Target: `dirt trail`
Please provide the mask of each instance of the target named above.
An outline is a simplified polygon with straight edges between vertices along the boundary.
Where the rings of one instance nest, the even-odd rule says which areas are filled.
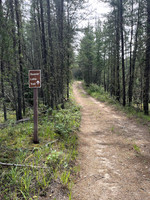
[[[73,200],[150,200],[150,134],[149,130],[146,126],[136,123],[133,119],[129,119],[123,114],[111,106],[109,106],[104,103],[99,102],[86,94],[82,87],[81,82],[76,82],[73,87],[74,94],[77,102],[82,107],[81,110],[82,115],[81,126],[79,134],[79,158],[78,163],[81,169],[79,177],[73,189]],[[137,152],[140,147],[140,153]]]

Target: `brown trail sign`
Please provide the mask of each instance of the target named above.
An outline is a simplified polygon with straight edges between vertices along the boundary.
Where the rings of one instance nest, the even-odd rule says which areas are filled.
[[[33,142],[35,143],[39,143],[38,136],[38,88],[42,87],[41,86],[41,70],[29,70],[29,88],[33,88],[34,90],[34,127]]]
[[[41,70],[29,70],[29,88],[41,88]]]

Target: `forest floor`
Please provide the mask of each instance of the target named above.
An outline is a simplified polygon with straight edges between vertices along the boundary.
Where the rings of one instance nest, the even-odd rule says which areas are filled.
[[[150,200],[150,130],[147,125],[140,124],[133,118],[128,118],[123,112],[119,111],[113,106],[98,101],[91,97],[83,90],[81,82],[75,82],[73,86],[74,95],[77,102],[81,107],[81,113],[82,115],[80,131],[78,134],[79,140],[79,155],[77,163],[80,165],[80,171],[73,189],[73,200]]]

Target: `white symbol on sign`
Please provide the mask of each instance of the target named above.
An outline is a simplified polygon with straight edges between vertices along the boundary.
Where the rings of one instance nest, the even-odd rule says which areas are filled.
[[[39,81],[36,82],[38,86],[40,83]]]

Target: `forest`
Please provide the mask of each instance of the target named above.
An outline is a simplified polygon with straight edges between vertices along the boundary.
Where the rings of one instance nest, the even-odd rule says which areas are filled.
[[[72,182],[70,177],[76,170],[73,163],[77,155],[77,138],[74,133],[77,131],[80,123],[80,115],[79,108],[71,99],[69,102],[70,92],[71,71],[70,67],[74,61],[73,42],[76,33],[77,13],[82,7],[83,0],[34,0],[30,1],[16,0],[0,0],[0,199],[15,199],[37,199],[51,195],[55,199],[59,194],[63,198],[60,191],[64,191],[66,198],[71,195]],[[33,125],[33,89],[29,88],[29,70],[37,70],[41,70],[41,88],[38,89],[38,135],[39,139],[38,144],[34,144],[33,135],[34,126]],[[47,194],[48,190],[53,192]],[[60,190],[60,186],[65,189]],[[59,181],[55,181],[59,178]]]
[[[76,27],[76,23],[75,19],[77,19],[76,12],[81,8],[83,1],[72,1],[68,0],[66,1],[58,0],[54,1],[44,0],[46,1],[38,0],[29,1],[13,0],[0,1],[0,2],[0,56],[1,78],[1,109],[3,109],[5,122],[7,119],[7,110],[11,109],[15,110],[17,120],[22,119],[26,112],[26,108],[32,105],[33,92],[28,85],[28,70],[33,69],[41,69],[42,73],[42,86],[39,92],[39,96],[44,105],[52,108],[57,107],[60,103],[63,108],[64,107],[64,103],[69,97],[70,67],[74,57],[73,49],[73,45],[72,45]]]
[[[74,75],[85,80],[88,85],[92,83],[100,85],[114,97],[125,106],[137,105],[143,110],[145,114],[149,114],[149,82],[150,66],[149,62],[150,48],[150,31],[149,1],[134,0],[130,1],[111,0],[106,1],[112,10],[106,15],[104,20],[99,19],[95,20],[95,26],[88,25],[87,27],[79,30],[84,33],[77,56],[74,52],[75,41],[74,38],[78,31],[77,27],[79,18],[79,11],[83,6],[85,2],[82,0],[78,1],[62,0],[58,1],[40,0],[35,0],[28,2],[16,0],[0,0],[0,47],[1,91],[0,95],[1,107],[4,113],[4,120],[7,121],[7,110],[11,109],[15,110],[17,120],[22,119],[26,112],[26,108],[32,104],[32,99],[33,95],[31,90],[28,86],[28,69],[42,69],[42,87],[39,92],[40,100],[48,107],[54,108],[60,104],[64,108],[64,103],[69,97],[69,84],[72,77],[72,71]],[[79,66],[72,70],[72,66]]]
[[[132,0],[128,1],[116,0],[110,0],[105,2],[107,2],[111,8],[111,12],[107,14],[105,21],[101,21],[101,19],[95,21],[95,25],[94,27],[89,24],[84,31],[84,36],[81,42],[77,62],[79,66],[74,72],[76,77],[85,80],[87,86],[93,83],[103,87],[105,91],[109,93],[114,98],[124,106],[135,106],[144,111],[144,113],[148,115],[149,111],[149,97],[150,93],[149,88],[150,66],[149,62],[150,50],[150,1]]]
[[[30,199],[72,199],[72,188],[77,177],[82,179],[81,184],[89,183],[86,178],[88,178],[97,184],[101,188],[97,189],[99,196],[99,190],[104,187],[103,180],[111,181],[111,187],[114,181],[108,178],[108,174],[91,175],[89,178],[85,171],[80,177],[80,169],[82,173],[84,163],[91,174],[119,169],[123,166],[126,173],[127,168],[121,163],[128,162],[131,175],[135,174],[137,179],[137,174],[132,172],[135,166],[128,160],[130,155],[137,165],[139,176],[149,169],[149,155],[141,155],[144,151],[149,153],[149,126],[145,127],[149,122],[150,96],[150,0],[97,0],[108,4],[110,11],[104,17],[94,19],[94,23],[87,22],[86,18],[90,14],[86,4],[89,0],[0,0],[0,199],[5,200]],[[89,97],[82,87],[107,94],[112,99],[114,103],[126,108],[131,107],[143,114],[148,121],[143,121],[144,127],[131,126],[136,122],[122,116],[102,102],[96,102]],[[38,90],[38,132],[39,140],[36,144],[33,139],[33,89],[29,88],[29,70],[41,70],[41,86]],[[108,159],[114,168],[108,169],[108,165],[100,169]],[[78,165],[77,159],[79,152],[81,157],[84,155],[83,162]],[[101,160],[100,151],[106,159]],[[118,167],[113,163],[117,157]],[[102,185],[95,182],[102,180]],[[112,157],[112,153],[116,153],[116,157]],[[91,166],[97,167],[95,172]],[[101,140],[101,134],[106,141]],[[80,190],[81,196],[85,193]],[[80,185],[80,180],[75,183]],[[78,134],[81,128],[82,134]],[[144,187],[150,183],[144,183]],[[142,172],[140,167],[139,162],[142,166]],[[84,24],[82,28],[79,23]],[[80,80],[78,83],[73,80]],[[142,178],[147,176],[148,172]],[[124,179],[122,186],[124,188]],[[77,190],[81,189],[79,185]],[[104,150],[109,147],[108,151]],[[147,190],[141,189],[142,192]]]

